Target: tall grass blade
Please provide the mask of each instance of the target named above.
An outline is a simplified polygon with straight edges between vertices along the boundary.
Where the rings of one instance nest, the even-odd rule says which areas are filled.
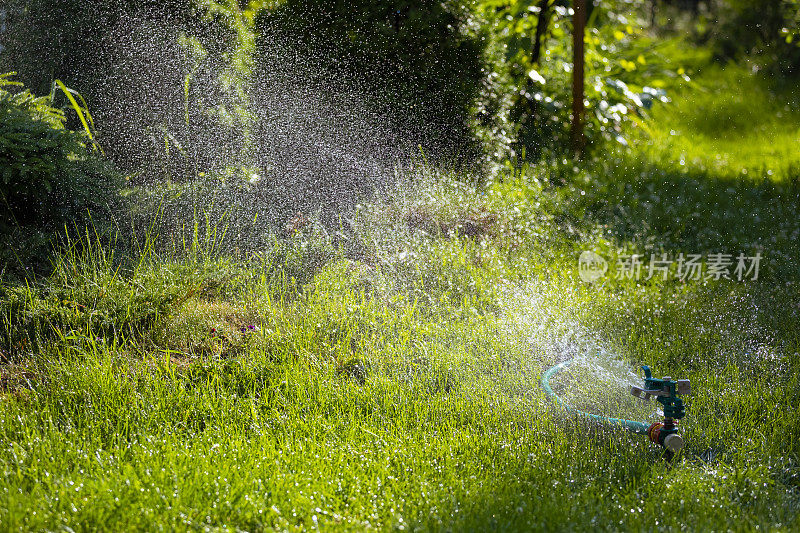
[[[60,80],[56,79],[54,83],[65,95],[75,111],[83,126],[83,127],[92,143],[94,149],[104,154],[103,150],[96,141],[92,131],[93,126],[94,126],[92,118],[85,101],[81,94],[69,88]],[[80,98],[84,105],[83,107],[79,104],[73,95],[76,95]]]

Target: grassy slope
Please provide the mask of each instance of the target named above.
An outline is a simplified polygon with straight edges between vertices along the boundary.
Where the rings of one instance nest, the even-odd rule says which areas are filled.
[[[691,100],[691,105],[669,105],[655,109],[654,120],[660,126],[652,133],[655,144],[667,149],[672,158],[696,169],[704,169],[715,175],[733,177],[769,178],[777,180],[800,180],[800,99],[793,81],[773,81],[769,83],[745,67],[731,66],[724,70],[716,66],[703,68],[700,77],[675,96],[680,101]]]
[[[302,232],[247,263],[215,258],[198,244],[183,258],[158,257],[144,249],[141,261],[117,271],[96,246],[67,256],[52,279],[30,288],[6,289],[2,307],[7,332],[0,404],[0,523],[3,529],[131,529],[227,527],[233,529],[525,529],[740,529],[797,527],[800,504],[799,378],[800,274],[797,269],[798,189],[783,156],[770,156],[767,137],[746,136],[747,152],[736,149],[741,131],[722,133],[691,117],[696,91],[666,109],[632,156],[614,155],[571,177],[561,190],[543,190],[535,179],[511,180],[478,194],[454,184],[427,187],[428,194],[402,194],[362,213],[363,262],[346,261],[332,246]],[[657,372],[692,378],[695,387],[684,429],[688,447],[672,471],[659,461],[659,451],[638,437],[569,419],[551,407],[538,386],[539,373],[568,351],[588,349],[590,336],[631,363],[649,363]],[[607,281],[593,286],[576,281],[576,256],[591,247],[612,258],[622,246],[635,252],[766,252],[760,282]],[[710,112],[721,126],[734,124],[742,99],[732,90]],[[611,381],[585,391],[591,405],[626,393]],[[780,150],[792,151],[791,132],[780,121],[765,120],[759,127],[783,139]],[[740,177],[739,170],[774,167],[773,181]],[[479,237],[435,235],[459,225]],[[564,394],[576,397],[569,380],[559,384]]]

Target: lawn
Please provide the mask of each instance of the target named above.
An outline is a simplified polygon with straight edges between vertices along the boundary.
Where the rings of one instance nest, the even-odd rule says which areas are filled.
[[[0,292],[3,360],[0,378],[0,524],[3,530],[366,530],[791,530],[800,527],[800,271],[797,266],[800,205],[797,97],[745,70],[730,71],[689,83],[651,117],[630,150],[597,154],[578,168],[533,166],[478,189],[427,169],[410,170],[385,196],[359,208],[351,241],[330,235],[310,224],[247,255],[218,252],[213,232],[200,230],[176,251],[154,245],[157,234],[123,247],[88,232],[56,256],[54,274],[25,284],[6,282]],[[626,390],[646,363],[658,374],[690,378],[694,388],[681,429],[687,446],[670,467],[645,438],[567,415],[546,398],[538,382],[544,369],[572,356],[584,359],[553,382],[558,393],[569,402],[603,414],[655,419],[654,407],[637,404]],[[758,279],[679,280],[677,275],[617,279],[619,256],[651,254],[735,254],[762,255]],[[610,261],[611,269],[604,279],[588,284],[578,278],[578,255],[592,249]],[[713,88],[702,80],[723,79]]]

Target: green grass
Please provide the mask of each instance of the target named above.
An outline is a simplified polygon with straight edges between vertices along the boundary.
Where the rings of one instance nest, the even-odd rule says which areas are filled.
[[[750,66],[729,65],[725,70],[718,67],[708,67],[674,96],[674,103],[654,108],[651,140],[658,158],[666,158],[683,166],[705,170],[714,175],[778,180],[800,180],[800,97],[792,81],[767,81]]]
[[[800,527],[800,373],[800,271],[797,266],[798,188],[762,136],[743,134],[753,152],[745,155],[709,129],[695,146],[690,137],[668,136],[696,156],[662,158],[660,142],[677,123],[699,134],[704,125],[681,115],[658,115],[650,125],[652,144],[642,141],[632,154],[613,154],[580,170],[536,168],[478,191],[442,176],[413,176],[381,202],[363,208],[357,216],[357,244],[336,243],[311,227],[234,259],[201,224],[181,248],[161,248],[159,236],[147,235],[125,255],[89,234],[59,255],[50,278],[0,288],[0,350],[0,524],[4,530],[212,529],[217,530],[676,530],[792,530]],[[611,374],[596,373],[590,365],[562,375],[553,384],[568,401],[611,415],[652,417],[651,410],[632,404],[622,382],[638,364],[649,364],[657,374],[691,378],[694,388],[682,432],[688,445],[671,470],[643,437],[573,419],[553,407],[538,386],[541,372],[565,356],[594,353],[598,347],[619,357],[598,360]],[[607,280],[588,285],[577,278],[577,255],[590,248],[613,260],[622,248],[630,253],[765,252],[759,281]],[[776,173],[766,181],[740,176],[741,168],[770,168]],[[677,97],[672,109],[688,109],[691,100],[708,95],[698,88]],[[733,110],[741,101],[732,89],[716,105]],[[787,133],[765,118],[765,126],[777,138]],[[736,115],[715,119],[733,131]],[[711,146],[732,156],[717,160]],[[565,180],[559,189],[539,184]]]

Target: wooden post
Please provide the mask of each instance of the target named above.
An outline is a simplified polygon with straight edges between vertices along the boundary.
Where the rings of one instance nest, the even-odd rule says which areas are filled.
[[[580,157],[582,153],[584,141],[583,129],[584,115],[584,33],[586,18],[586,0],[573,0],[573,71],[571,139],[574,152]]]

